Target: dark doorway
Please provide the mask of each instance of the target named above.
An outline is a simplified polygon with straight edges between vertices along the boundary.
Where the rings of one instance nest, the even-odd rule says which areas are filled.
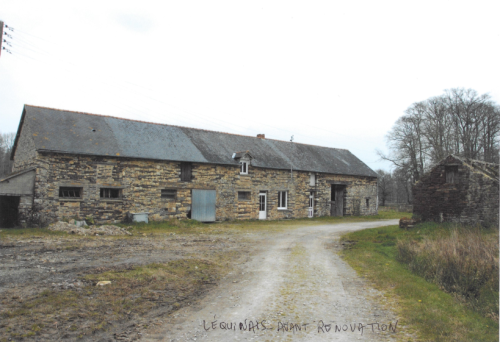
[[[20,201],[20,196],[0,196],[0,228],[10,228],[14,227],[18,225],[18,209]]]
[[[344,214],[344,193],[345,185],[338,185],[332,184],[331,187],[331,216],[343,216]]]

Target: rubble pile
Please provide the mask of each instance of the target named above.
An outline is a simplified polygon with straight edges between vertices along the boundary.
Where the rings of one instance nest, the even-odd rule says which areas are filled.
[[[70,234],[82,235],[86,236],[87,235],[133,235],[125,229],[117,226],[109,225],[96,226],[94,225],[88,226],[85,224],[81,224],[82,221],[78,221],[71,220],[70,222],[66,222],[60,221],[53,224],[48,227],[49,230],[56,231],[64,231]],[[74,223],[78,222],[78,225]]]
[[[416,225],[414,224],[420,223],[420,220],[416,219],[412,219],[404,217],[400,219],[399,224],[399,228],[406,229],[410,229],[414,227]]]
[[[60,283],[52,283],[52,288],[55,290],[66,290],[68,289],[80,291],[86,284],[76,279],[72,279],[70,280],[65,280]]]

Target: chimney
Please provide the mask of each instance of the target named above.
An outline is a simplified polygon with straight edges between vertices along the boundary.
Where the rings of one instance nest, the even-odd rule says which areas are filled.
[[[265,134],[257,134],[257,138],[264,139],[265,139]]]

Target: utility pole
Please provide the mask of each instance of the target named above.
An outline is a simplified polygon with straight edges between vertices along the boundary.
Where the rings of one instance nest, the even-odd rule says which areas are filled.
[[[9,35],[5,29],[12,31],[13,31],[13,28],[9,27],[8,25],[4,25],[4,22],[0,20],[0,56],[2,51],[4,51],[10,54],[12,54],[12,52],[7,48],[4,46],[12,46],[9,41],[8,41],[3,37],[11,38],[12,40],[12,36],[10,34]]]
[[[290,141],[291,142],[290,149],[290,154],[291,170],[291,180],[293,180],[293,167],[292,154],[292,150],[294,137],[292,134]]]
[[[2,21],[0,21],[0,55],[1,57],[2,46],[3,36],[3,32],[4,22]]]

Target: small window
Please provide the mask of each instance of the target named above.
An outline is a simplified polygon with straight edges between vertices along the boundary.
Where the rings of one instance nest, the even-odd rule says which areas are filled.
[[[241,162],[241,167],[240,174],[248,174],[248,162],[244,161]]]
[[[279,191],[278,194],[278,209],[287,209],[287,191]]]
[[[82,188],[78,187],[60,187],[59,190],[59,197],[62,198],[81,198],[82,192]]]
[[[369,199],[366,199],[366,207],[369,208]]]
[[[445,166],[446,178],[446,183],[457,184],[458,184],[458,178],[459,180],[458,173],[458,166]]]
[[[178,190],[172,189],[162,189],[161,192],[161,198],[168,199],[176,199],[177,191]]]
[[[238,191],[238,200],[241,201],[247,201],[251,199],[251,192],[243,191]]]
[[[310,186],[315,186],[315,174],[311,174],[310,177]]]
[[[191,181],[192,179],[192,164],[190,163],[181,163],[181,181]]]
[[[100,198],[103,199],[117,199],[121,198],[121,189],[109,188],[101,188],[100,191]]]

